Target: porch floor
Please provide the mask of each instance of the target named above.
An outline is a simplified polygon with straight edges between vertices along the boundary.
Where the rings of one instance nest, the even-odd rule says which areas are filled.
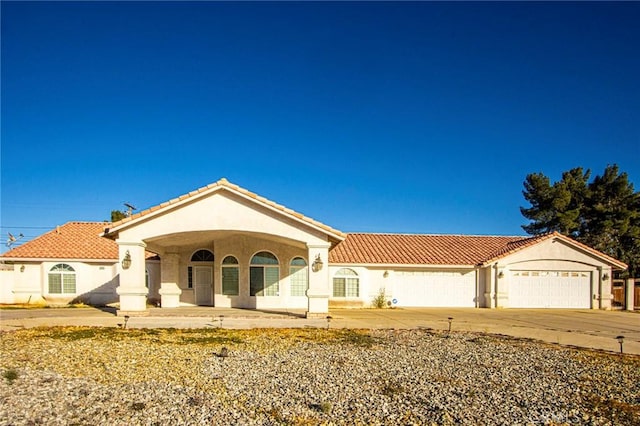
[[[206,317],[219,318],[220,316],[228,318],[248,318],[252,319],[267,318],[283,318],[288,317],[301,318],[305,318],[306,314],[306,309],[262,309],[228,308],[200,306],[182,306],[175,308],[160,308],[154,307],[148,308],[149,313],[148,316],[153,317]]]

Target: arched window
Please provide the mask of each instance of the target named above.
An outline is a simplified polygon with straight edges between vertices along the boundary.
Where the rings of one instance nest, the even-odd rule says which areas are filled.
[[[191,260],[193,262],[213,262],[214,260],[214,255],[211,251],[203,249],[197,251],[192,255]]]
[[[222,293],[225,295],[239,295],[239,263],[237,259],[233,256],[228,256],[223,259],[221,267],[222,271]]]
[[[291,261],[290,268],[290,292],[291,296],[305,296],[308,288],[308,275],[307,264],[305,260],[300,257],[296,257]]]
[[[76,274],[74,269],[70,266],[66,264],[57,264],[49,271],[48,278],[48,294],[76,294]]]
[[[262,251],[258,253],[251,258],[250,275],[250,296],[279,296],[279,264],[278,260],[272,253]]]
[[[359,297],[359,279],[357,273],[351,269],[347,268],[342,268],[335,273],[333,280],[333,297]]]

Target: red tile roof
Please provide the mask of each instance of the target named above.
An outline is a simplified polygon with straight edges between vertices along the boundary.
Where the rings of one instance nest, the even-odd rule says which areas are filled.
[[[617,268],[626,269],[627,265],[596,250],[558,233],[552,233],[533,237],[511,236],[422,235],[410,234],[373,234],[355,233],[347,235],[346,239],[333,248],[329,254],[329,262],[336,264],[362,264],[471,266],[488,264],[506,256],[550,238],[557,238],[577,248],[606,260]],[[101,230],[110,224],[103,222],[69,222],[1,255],[0,258],[11,259],[68,259],[107,260],[118,261],[118,247],[115,241],[100,236]],[[156,256],[152,252],[146,252],[147,260]]]
[[[549,233],[527,238],[517,242],[511,243],[494,253],[482,262],[484,265],[488,264],[505,256],[548,239],[555,238],[563,241],[575,247],[599,257],[607,261],[613,265],[621,269],[627,269],[628,265],[616,259],[575,240],[569,237],[563,235],[557,232]]]
[[[510,244],[520,244],[521,241],[531,239],[526,237],[484,236],[395,234],[372,234],[357,233],[349,235],[330,252],[329,263],[376,264],[421,265],[476,265],[482,262],[491,255],[505,248]]]
[[[121,227],[140,218],[166,208],[183,202],[194,197],[222,189],[225,189],[243,196],[270,208],[274,209],[293,217],[298,220],[306,223],[322,230],[330,234],[339,241],[347,235],[342,232],[284,206],[276,203],[230,182],[226,178],[222,178],[216,182],[175,198],[132,215],[110,225],[105,231],[105,236],[108,236]]]
[[[329,253],[329,263],[360,264],[426,265],[466,265],[471,266],[488,264],[506,256],[550,238],[558,238],[574,246],[606,260],[617,268],[626,269],[627,265],[596,250],[558,233],[552,233],[533,237],[509,236],[429,235],[397,234],[357,234],[350,234]]]
[[[109,260],[118,261],[118,246],[115,241],[99,236],[105,227],[110,224],[103,222],[69,222],[1,255],[0,258],[41,259],[74,259],[97,260]],[[155,253],[147,252],[146,259],[154,257]]]

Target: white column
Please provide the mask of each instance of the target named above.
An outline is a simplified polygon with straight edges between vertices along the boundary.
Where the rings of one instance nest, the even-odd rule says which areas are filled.
[[[497,266],[495,273],[496,273],[495,283],[496,287],[496,308],[503,308],[507,307],[508,297],[508,270],[501,266]]]
[[[489,290],[488,293],[487,308],[497,308],[498,293],[497,295],[498,289],[497,277],[498,273],[498,267],[497,263],[487,269],[487,277],[488,279],[486,284]],[[485,292],[485,299],[487,295]]]
[[[161,258],[161,286],[159,293],[161,296],[161,308],[172,308],[179,307],[180,303],[180,296],[182,292],[178,285],[179,279],[179,254],[175,253],[166,253]]]
[[[599,268],[598,271],[599,293],[599,308],[603,310],[611,310],[613,296],[611,293],[612,276],[612,272],[610,268]],[[605,274],[607,277],[606,281],[604,278]]]
[[[626,280],[625,293],[625,309],[629,311],[634,311],[634,300],[635,282],[635,278],[629,278]]]
[[[145,284],[145,270],[146,266],[145,251],[146,244],[140,241],[134,242],[129,242],[117,240],[119,251],[119,260],[118,264],[119,278],[119,285],[116,291],[119,296],[120,308],[118,311],[118,316],[129,315],[135,315],[140,316],[148,314],[146,305],[148,290]]]
[[[484,307],[487,308],[491,308],[495,307],[493,303],[494,297],[494,289],[493,270],[493,266],[489,266],[481,269],[482,278],[484,286],[483,285]]]
[[[600,299],[599,294],[599,281],[598,274],[602,272],[597,269],[591,272],[591,309],[595,310],[599,308]]]
[[[326,317],[328,313],[328,302],[330,294],[330,283],[328,259],[328,255],[330,244],[327,243],[323,244],[308,244],[308,255],[309,265],[308,269],[309,277],[309,287],[307,291],[308,305],[307,318],[321,317],[322,318]],[[320,265],[316,261],[317,258],[322,264],[321,268],[314,267],[314,265]]]

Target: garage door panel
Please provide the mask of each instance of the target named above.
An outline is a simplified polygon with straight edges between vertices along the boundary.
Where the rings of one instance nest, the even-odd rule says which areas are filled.
[[[407,307],[475,307],[475,273],[445,272],[421,272],[397,272],[393,298],[397,300],[397,305]]]
[[[548,271],[513,271],[509,283],[509,306],[516,308],[590,308],[590,296],[591,292],[590,273],[586,272]]]

